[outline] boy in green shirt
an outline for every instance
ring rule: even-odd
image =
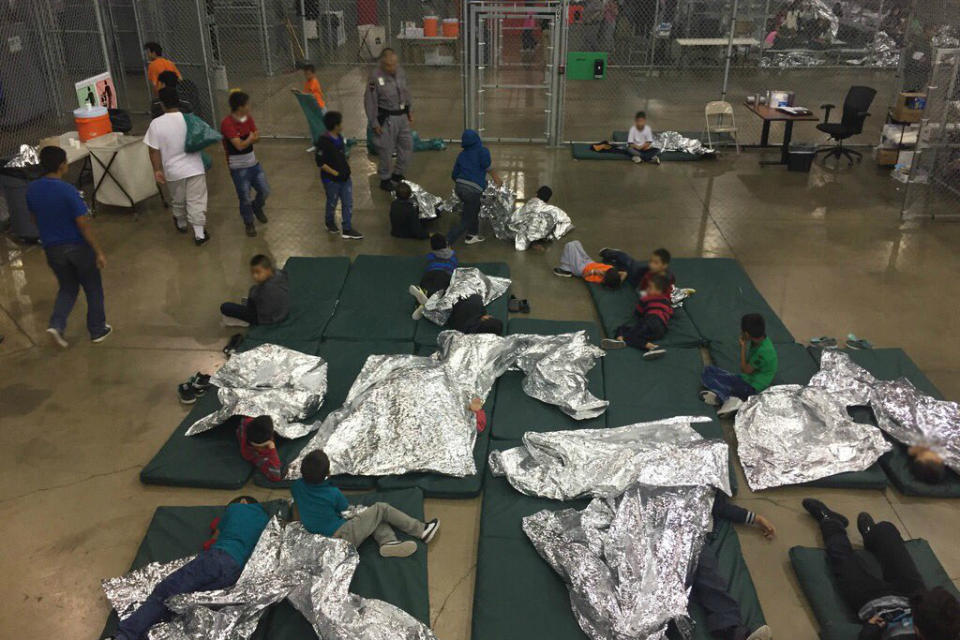
[[[736,407],[727,408],[727,402],[731,397],[742,401],[766,389],[772,382],[776,374],[778,366],[777,354],[772,343],[765,333],[765,322],[761,314],[745,314],[741,319],[740,352],[740,373],[734,374],[711,364],[703,369],[701,380],[705,390],[700,392],[700,398],[707,404],[713,406],[724,405],[720,412],[727,413],[736,410]]]

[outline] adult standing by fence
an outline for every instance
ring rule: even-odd
[[[397,54],[392,49],[386,48],[381,53],[378,66],[371,74],[366,91],[364,103],[368,124],[368,131],[372,130],[374,137],[374,145],[379,156],[378,174],[381,189],[392,191],[403,179],[413,150],[411,100],[404,70],[400,68]],[[391,170],[392,155],[396,152],[396,161]]]

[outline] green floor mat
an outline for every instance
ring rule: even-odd
[[[410,284],[420,282],[424,265],[424,257],[359,255],[350,267],[335,313],[323,333],[325,339],[413,341],[416,324],[411,315],[416,305],[408,290]]]
[[[157,508],[131,565],[129,571],[138,569],[152,562],[169,562],[201,551],[204,543],[211,535],[210,524],[213,519],[222,515],[226,505],[216,506],[173,507],[162,506]],[[289,517],[289,503],[285,500],[274,500],[262,503],[271,515],[279,514],[283,517]],[[100,639],[114,636],[119,620],[115,611],[111,611]],[[253,638],[264,637],[262,633],[265,629],[266,615]]]
[[[727,258],[676,258],[670,262],[679,287],[696,289],[696,293],[686,300],[684,306],[698,332],[706,341],[735,342],[740,333],[740,320],[743,315],[749,313],[759,313],[765,317],[767,334],[774,343],[795,343],[792,335],[756,288],[740,264],[735,260]]]
[[[919,368],[905,352],[896,348],[883,348],[885,349],[844,350],[856,364],[860,365],[877,378],[885,380],[893,380],[904,377],[911,381],[920,391],[939,399],[944,398],[938,388],[921,372]],[[909,457],[905,446],[894,441],[893,451],[880,459],[880,465],[892,484],[903,494],[913,496],[943,498],[960,498],[960,476],[948,469],[945,482],[935,485],[922,482],[913,475],[909,467]],[[858,420],[875,424],[869,410],[861,410],[864,417]],[[811,354],[818,363],[821,349],[810,348]],[[856,420],[857,411],[853,412]]]
[[[490,444],[491,431],[489,417],[493,415],[499,393],[499,380],[488,395],[484,408],[488,418],[487,428],[478,435],[474,449],[474,457],[477,473],[461,478],[432,473],[413,473],[401,475],[384,476],[377,478],[378,489],[387,490],[414,487],[421,489],[426,497],[462,499],[476,497],[482,490],[484,477],[487,467],[487,455]]]
[[[641,351],[634,349],[624,349],[607,352],[602,360],[604,376],[605,396],[611,403],[610,410],[620,404],[644,408],[649,420],[682,415],[703,415],[702,411],[693,411],[705,407],[697,395],[701,389],[700,380],[703,362],[700,350],[696,348],[670,348],[661,359],[650,361],[643,360]],[[608,419],[608,426],[619,426],[613,421]]]
[[[328,388],[318,418],[323,419],[331,412],[342,406],[354,381],[370,355],[379,354],[413,354],[413,344],[389,341],[370,342],[360,341],[329,341],[318,344],[317,352],[328,364]],[[343,489],[354,490],[373,489],[376,485],[376,478],[361,476],[337,475],[331,478],[331,483]],[[285,466],[295,458],[309,441],[312,436],[308,436],[295,440],[280,440],[278,444],[278,453]],[[287,488],[291,483],[287,481],[270,482],[258,471],[254,471],[254,483],[259,486],[270,488]]]
[[[734,139],[732,135],[726,132],[715,132],[711,134],[711,140],[721,143],[734,143]],[[611,141],[620,142],[626,142],[628,139],[628,130],[614,130],[612,133]],[[680,135],[687,138],[696,139],[705,139],[705,131],[681,131]]]
[[[252,341],[281,343],[282,341],[313,340],[319,341],[337,306],[337,299],[345,282],[350,264],[347,257],[292,257],[284,264],[289,280],[290,314],[282,323],[255,326],[248,329],[247,336]]]
[[[778,359],[778,369],[771,386],[775,385],[792,384],[804,385],[808,384],[810,379],[818,370],[817,362],[810,355],[806,347],[796,343],[774,344]],[[740,348],[738,343],[726,341],[717,341],[710,344],[709,352],[714,365],[735,373],[739,371]]]
[[[616,337],[617,330],[620,326],[635,322],[634,310],[639,300],[633,287],[625,286],[612,290],[595,283],[586,283],[589,291],[601,320],[606,336],[611,338]],[[667,334],[656,343],[665,347],[691,347],[701,345],[702,338],[684,308],[678,308],[668,324]]]
[[[497,401],[491,423],[492,437],[496,439],[519,440],[526,431],[555,431],[606,427],[605,413],[593,419],[578,421],[564,413],[557,407],[528,396],[522,389],[523,374],[519,372],[508,372],[499,379]],[[587,330],[594,344],[598,343],[596,326],[590,323],[578,322],[561,322],[521,318],[511,320],[508,329],[509,334],[527,333],[553,335],[582,330]],[[588,390],[600,399],[604,397],[602,359],[587,374]]]
[[[425,318],[421,318],[416,324],[414,340],[416,344],[436,346],[438,334],[445,329]],[[462,263],[460,267],[477,267],[484,275],[508,278],[510,277],[510,269],[506,263],[494,262],[492,263]],[[509,288],[502,296],[493,301],[487,307],[487,314],[501,320],[506,328],[508,318],[508,311],[507,307],[510,294]],[[411,283],[415,284],[420,281],[421,274]]]
[[[572,158],[579,160],[630,160],[630,156],[623,153],[594,151],[591,147],[591,143],[570,143]],[[710,159],[715,159],[716,156],[712,154],[704,155],[699,155],[677,151],[664,151],[659,154],[659,158],[664,162],[679,161],[696,161]]]
[[[253,471],[251,465],[240,457],[235,431],[229,428],[216,428],[188,438],[184,435],[188,428],[199,419],[219,409],[220,405],[216,387],[211,387],[207,393],[201,397],[160,450],[141,470],[140,479],[144,484],[233,490],[241,487],[246,483]]]
[[[859,636],[862,626],[853,610],[844,601],[835,584],[826,553],[823,549],[795,546],[789,550],[790,560],[801,587],[820,626],[820,639],[825,640],[856,640]],[[916,539],[905,543],[927,588],[942,586],[951,592],[956,598],[960,596],[946,572],[926,540]],[[873,570],[876,575],[880,575],[879,563],[873,555],[865,551],[860,551],[864,563]]]

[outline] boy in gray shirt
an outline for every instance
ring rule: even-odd
[[[289,287],[287,274],[283,269],[276,270],[268,257],[262,254],[257,254],[250,261],[251,275],[256,284],[250,288],[247,301],[243,304],[228,302],[223,303],[220,308],[224,324],[230,326],[262,325],[275,324],[283,321],[289,313]]]

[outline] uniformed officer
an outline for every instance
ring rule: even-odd
[[[368,131],[372,129],[374,146],[379,154],[378,174],[381,189],[392,191],[398,183],[404,180],[404,173],[413,151],[411,101],[404,71],[399,66],[398,55],[391,49],[385,48],[379,58],[379,66],[372,72],[365,94],[364,104],[368,122]],[[395,151],[396,162],[391,172],[391,162]]]

